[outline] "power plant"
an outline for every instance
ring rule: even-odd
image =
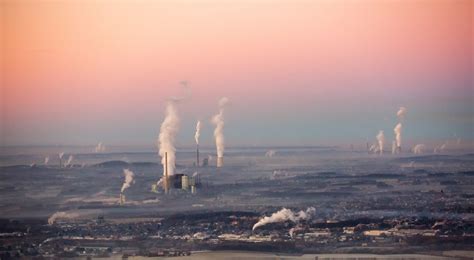
[[[167,160],[167,153],[165,153],[165,165],[164,169],[165,169],[163,176],[157,184],[152,184],[152,192],[157,193],[160,185],[161,185],[163,189],[165,194],[169,194],[171,189],[181,190],[188,191],[190,188],[193,195],[196,191],[196,188],[201,185],[199,175],[194,173],[191,177],[185,174],[177,174],[169,175],[168,171]]]

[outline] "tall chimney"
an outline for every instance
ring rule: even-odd
[[[197,156],[196,166],[199,167],[200,166],[199,159],[199,144],[197,144],[197,148],[196,152],[197,152],[196,156]]]
[[[164,179],[164,183],[163,181],[164,185],[165,193],[168,194],[169,192],[169,184],[168,167],[168,161],[167,152],[165,152],[165,168]]]
[[[223,157],[217,157],[217,167],[219,168],[223,166]]]
[[[120,196],[120,205],[123,205],[125,201],[125,197],[121,191]]]

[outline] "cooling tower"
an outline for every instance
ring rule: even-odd
[[[218,157],[217,160],[217,167],[219,167],[219,168],[223,166],[223,157]]]

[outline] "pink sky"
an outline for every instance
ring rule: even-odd
[[[290,123],[303,129],[309,119],[325,124],[320,133],[295,132],[304,138],[297,143],[320,143],[328,138],[338,139],[330,133],[338,124],[338,119],[349,120],[348,125],[356,125],[352,138],[360,138],[363,130],[369,135],[383,127],[390,131],[392,122],[368,122],[367,128],[359,129],[352,113],[362,112],[365,119],[382,120],[393,115],[399,105],[409,106],[413,116],[423,118],[445,111],[446,117],[427,122],[418,131],[428,131],[426,124],[445,129],[432,133],[433,138],[456,134],[465,135],[472,130],[472,65],[473,1],[450,0],[270,1],[183,1],[132,1],[90,0],[80,1],[2,0],[2,144],[93,143],[98,140],[121,143],[120,136],[133,142],[145,143],[155,138],[163,117],[164,99],[179,92],[178,81],[185,79],[191,82],[193,97],[182,108],[183,117],[191,126],[197,118],[205,119],[215,112],[217,99],[225,95],[232,100],[231,118],[240,126],[253,123],[257,125],[268,120],[268,125],[276,126],[283,122],[288,123],[281,138],[292,140]],[[446,121],[457,115],[459,123],[448,128]],[[240,129],[246,135],[251,135],[252,127]],[[387,106],[376,112],[372,106]],[[309,129],[318,130],[316,124]],[[415,111],[426,111],[424,115]]]

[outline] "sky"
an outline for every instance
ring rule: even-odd
[[[192,145],[196,120],[203,121],[201,144],[213,145],[211,118],[218,110],[217,103],[220,97],[228,97],[231,102],[225,112],[225,134],[228,145],[319,145],[364,144],[383,129],[388,140],[393,140],[393,129],[397,122],[396,112],[401,105],[408,109],[404,123],[404,140],[409,143],[437,143],[450,138],[474,139],[473,2],[469,0],[240,0],[137,0],[1,0],[1,28],[0,65],[1,145],[85,145],[98,143],[124,145],[156,143],[167,99],[172,96],[183,95],[179,81],[188,80],[192,95],[178,106],[181,123],[176,145]]]

